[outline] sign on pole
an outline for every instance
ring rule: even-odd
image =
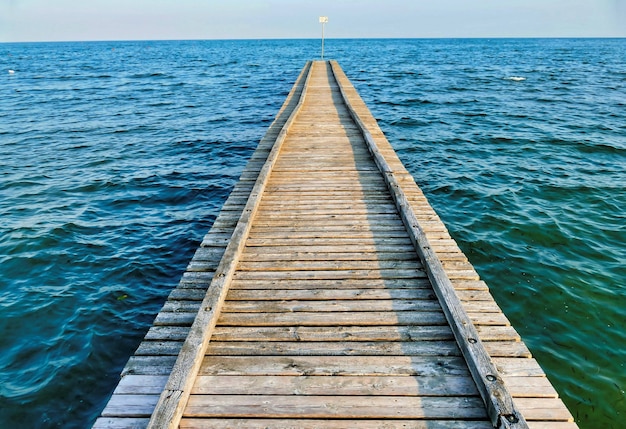
[[[322,25],[322,39],[321,56],[322,61],[324,58],[324,34],[325,24],[328,23],[328,17],[326,16],[320,16],[319,19],[319,21]]]

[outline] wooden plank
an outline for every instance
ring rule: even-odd
[[[189,331],[189,327],[171,326],[153,326],[149,330],[145,337],[144,336],[144,341],[184,341],[187,336]]]
[[[165,375],[169,376],[174,365],[176,358],[175,356],[132,356],[127,363],[121,375],[124,377],[128,375],[155,375],[153,376]]]
[[[252,313],[223,313],[218,322],[221,326],[341,326],[368,326],[372,325],[385,326],[408,325],[416,326],[425,325],[442,325],[446,323],[444,315],[439,311],[435,312],[429,311],[420,312],[414,311],[402,312],[391,311],[387,312],[351,312],[329,313],[310,312],[258,314]]]
[[[573,422],[565,422],[543,421],[529,421],[528,424],[530,429],[578,429],[578,425]]]
[[[340,300],[377,299],[421,299],[432,300],[436,299],[435,293],[427,288],[412,287],[409,283],[404,289],[393,288],[385,289],[381,288],[375,289],[343,289],[321,288],[314,289],[312,284],[312,288],[290,289],[280,289],[274,285],[265,288],[255,283],[255,289],[230,289],[226,300],[238,301],[267,300],[329,300],[336,299]],[[205,293],[204,289],[178,288],[169,295],[168,300],[187,301],[201,301]]]
[[[437,300],[389,300],[374,299],[372,300],[325,300],[315,301],[311,300],[301,301],[294,300],[274,301],[227,301],[223,307],[223,313],[243,313],[247,312],[254,313],[315,312],[325,313],[326,312],[350,312],[411,311],[440,311],[441,307]]]
[[[376,245],[372,243],[366,244],[354,244],[350,246],[331,246],[327,245],[309,246],[295,246],[286,245],[260,249],[252,247],[248,247],[244,255],[242,255],[242,260],[261,260],[264,258],[268,259],[288,255],[293,255],[294,259],[301,258],[318,258],[321,260],[339,258],[345,259],[352,258],[355,260],[369,260],[377,258],[386,258],[396,256],[400,258],[415,258],[416,254],[413,246],[408,244],[388,245]]]
[[[227,299],[229,301],[247,301],[292,300],[305,301],[309,300],[313,301],[326,300],[391,300],[437,300],[433,291],[426,289],[391,289],[387,290],[375,289],[304,289],[306,290],[274,289],[260,290],[230,290]]]
[[[264,199],[265,202],[282,202],[286,200],[305,201],[309,202],[326,201],[330,202],[339,200],[349,202],[356,199],[361,200],[370,199],[390,201],[390,197],[382,181],[379,186],[366,188],[362,188],[355,184],[350,188],[339,188],[330,190],[319,187],[299,187],[295,189],[286,187],[281,188],[276,186],[275,181],[270,184],[274,190],[267,193]],[[390,219],[399,219],[398,215],[387,215],[386,217]]]
[[[262,225],[277,225],[293,223],[320,222],[333,222],[336,224],[350,224],[353,222],[359,223],[368,222],[387,222],[391,221],[395,222],[398,218],[397,213],[384,213],[380,214],[354,213],[349,216],[340,216],[332,214],[316,213],[312,213],[299,215],[295,215],[290,213],[280,213],[276,215],[267,215],[262,212],[257,215],[257,222]],[[283,198],[289,198],[291,194],[283,193]]]
[[[373,279],[417,279],[426,277],[426,273],[420,269],[362,269],[340,270],[290,271],[275,271],[271,272],[255,271],[237,271],[234,275],[234,279],[241,280],[286,280],[337,280],[349,278]]]
[[[474,327],[478,325],[493,326],[509,326],[510,324],[506,316],[502,313],[479,313],[468,313],[469,318]]]
[[[331,393],[337,396],[369,396],[373,395],[384,396],[479,396],[471,376],[456,376],[434,377],[400,376],[311,376],[304,377],[298,376],[200,376],[196,380],[193,390],[194,394],[211,395],[284,395],[323,396]]]
[[[150,417],[159,399],[159,395],[142,395],[133,394],[129,395],[116,395],[112,396],[104,410],[102,412],[102,417],[115,417],[144,418]]]
[[[408,311],[402,312],[391,311],[387,312],[360,312],[356,313],[346,312],[334,313],[330,312],[324,313],[311,312],[285,313],[273,313],[265,315],[253,313],[225,313],[220,316],[219,323],[225,326],[290,326],[294,325],[309,326],[345,326],[351,324],[357,326],[366,326],[374,324],[384,326],[409,325],[417,326],[426,325],[441,325],[447,323],[445,317],[442,312],[422,311],[424,312]],[[153,323],[157,326],[161,325],[178,326],[182,327],[191,325],[195,317],[196,312],[160,312]],[[470,318],[473,323],[489,326],[507,326],[504,314],[493,313],[490,318],[478,313],[475,319],[470,313]]]
[[[479,398],[465,397],[397,397],[369,396],[366,400],[362,397],[338,396],[270,396],[262,395],[252,396],[230,395],[192,395],[189,400],[185,413],[186,418],[192,417],[287,418],[354,418],[358,419],[371,418],[406,418],[480,419],[485,417],[484,405]]]
[[[375,252],[372,247],[372,251],[354,252],[341,251],[336,248],[334,253],[326,252],[312,252],[308,251],[292,252],[286,252],[283,248],[279,248],[271,253],[268,252],[248,251],[242,255],[241,262],[271,262],[275,265],[282,261],[376,261],[410,261],[419,266],[421,265],[415,252],[408,252],[394,251],[390,248],[385,252],[383,251]]]
[[[326,183],[318,178],[311,178],[307,181],[300,180],[296,182],[292,181],[272,181],[268,186],[267,193],[286,193],[299,194],[305,192],[320,192],[321,189],[326,189]],[[386,191],[384,184],[378,183],[356,183],[353,181],[346,181],[340,182],[334,181],[335,187],[331,188],[336,192],[351,192],[356,189],[361,192],[377,192]],[[397,216],[397,212],[387,214]],[[317,215],[323,215],[321,212]],[[360,213],[354,213],[358,215]]]
[[[216,356],[225,356],[229,355],[238,356],[258,355],[275,356],[281,355],[294,356],[317,356],[321,355],[334,356],[373,356],[396,355],[419,356],[458,356],[460,353],[454,341],[449,341],[387,342],[379,341],[355,341],[341,342],[335,341],[325,342],[261,341],[257,342],[249,341],[211,341],[206,353]],[[163,356],[168,355],[177,356],[182,348],[183,341],[143,341],[134,355],[139,356]],[[509,350],[508,356],[513,352]]]
[[[344,216],[355,212],[358,214],[366,215],[370,214],[374,215],[379,214],[392,214],[396,213],[396,209],[385,204],[373,205],[356,205],[352,206],[348,205],[337,205],[333,207],[325,207],[324,210],[304,206],[292,208],[288,207],[282,207],[273,211],[266,211],[266,215],[277,215],[281,214],[298,216],[308,214],[327,214]],[[442,244],[452,245],[449,240]],[[335,186],[335,184],[328,183],[327,186]]]
[[[526,377],[504,376],[503,378],[508,388],[511,392],[514,398],[523,397],[548,398],[558,398],[558,395],[551,383],[545,376],[539,377]]]
[[[207,356],[202,364],[199,375],[243,375],[252,376],[256,375],[313,376],[438,376],[469,376],[469,371],[463,358],[454,356],[443,357],[395,356],[284,356],[254,357],[229,356],[215,357]]]
[[[375,197],[371,196],[365,199],[355,198],[351,196],[341,195],[336,195],[324,198],[317,198],[303,199],[300,197],[296,199],[291,199],[279,198],[275,200],[264,200],[261,206],[264,211],[272,211],[279,212],[283,210],[296,211],[300,210],[305,210],[310,213],[322,213],[327,210],[332,211],[336,209],[342,210],[351,209],[365,209],[371,212],[377,212],[380,214],[393,214],[393,202],[389,196],[381,197],[383,196]],[[336,186],[337,182],[329,182],[322,184],[325,186]]]
[[[498,371],[501,376],[506,377],[545,377],[545,374],[535,359],[498,358],[493,358],[493,361],[496,366]]]
[[[360,260],[347,260],[337,259],[333,260],[329,259],[323,260],[293,260],[286,259],[278,261],[240,261],[237,267],[239,272],[252,271],[259,271],[272,274],[278,271],[324,271],[335,270],[339,271],[354,270],[418,270],[422,268],[422,264],[415,259],[398,259]]]
[[[363,244],[373,246],[405,246],[411,243],[409,238],[393,237],[389,238],[379,237],[370,237],[369,239],[347,238],[303,238],[286,240],[262,238],[249,238],[246,243],[247,247],[262,246],[349,246],[358,246]]]
[[[386,326],[355,326],[307,327],[303,326],[285,327],[225,327],[217,326],[212,337],[212,341],[264,341],[268,342],[275,341],[426,341],[449,340],[453,339],[453,334],[448,326],[399,326],[391,328]]]
[[[133,394],[146,395],[160,395],[167,382],[168,377],[163,375],[125,375],[120,381],[113,395],[129,395]]]
[[[149,418],[130,418],[108,417],[102,417],[98,418],[92,427],[92,429],[144,429],[148,426]]]
[[[216,356],[322,356],[396,356],[400,355],[409,356],[461,356],[455,341],[385,342],[381,341],[367,342],[303,342],[299,341],[293,342],[268,342],[264,341],[258,342],[247,341],[243,342],[227,342],[211,341],[207,353]]]
[[[364,230],[381,232],[384,231],[396,231],[401,230],[405,227],[394,219],[359,219],[351,217],[336,216],[333,218],[317,218],[311,217],[305,218],[295,217],[274,218],[255,225],[255,229],[259,231],[271,231],[277,229],[288,231],[300,230],[307,231],[329,231],[334,230],[338,231],[355,230]],[[385,214],[376,216],[388,216]]]
[[[354,223],[350,226],[346,225],[334,225],[330,222],[308,222],[307,225],[289,226],[272,226],[268,227],[260,226],[255,226],[251,232],[252,237],[276,236],[301,237],[306,237],[314,234],[339,238],[344,235],[350,233],[352,237],[369,237],[373,235],[383,235],[391,237],[402,237],[407,235],[403,225],[392,223],[382,224],[384,223],[373,224],[363,223],[360,225]]]
[[[330,318],[334,316],[338,326],[352,324],[361,326],[371,324],[376,324],[392,326],[399,325],[412,325],[445,324],[445,316],[439,311],[424,311],[418,312],[410,311],[398,312],[394,311],[382,312],[364,312],[355,313],[345,312],[335,313],[329,312],[323,313],[311,312],[283,313],[271,313],[266,315],[264,321],[258,313],[225,313],[221,315],[220,323],[227,326],[236,326],[240,324],[244,326],[285,326],[291,324],[301,324],[305,326],[313,326],[317,324],[321,326],[334,326]],[[180,312],[171,312],[161,311],[154,320],[154,325],[159,326],[169,325],[182,327],[191,326],[196,315],[196,311]],[[472,324],[488,326],[507,326],[508,322],[502,313],[491,313],[487,316],[479,314],[469,314]]]
[[[404,230],[404,225],[395,219],[373,221],[369,219],[360,220],[351,218],[337,217],[329,220],[323,219],[309,219],[305,222],[301,221],[275,219],[261,224],[255,224],[254,230],[263,232],[278,229],[282,231],[329,231],[375,231],[379,232],[386,231],[395,231]]]
[[[524,415],[527,420],[532,421],[571,421],[572,419],[571,415],[561,400],[557,398],[515,398],[515,402]]]
[[[508,357],[527,358],[531,358],[532,356],[526,345],[522,342],[516,340],[514,341],[484,341],[484,348],[491,357]]]
[[[326,419],[322,420],[310,419],[248,419],[244,418],[230,419],[221,419],[217,418],[205,419],[183,418],[180,425],[180,429],[284,429],[386,429],[394,428],[415,429],[493,429],[491,423],[486,420],[482,421],[452,420],[439,421],[433,420],[413,420],[409,419],[397,420],[392,419],[376,420],[371,419],[367,420],[334,420]],[[556,427],[553,429],[571,429],[564,427]],[[546,429],[542,427],[536,429]]]
[[[477,331],[484,342],[497,341],[521,341],[520,337],[513,327],[509,326],[491,326],[477,325],[475,323]]]
[[[254,281],[244,280],[234,280],[231,286],[231,290],[282,289],[296,290],[311,289],[323,290],[326,289],[361,289],[365,290],[374,289],[383,289],[387,290],[402,289],[425,289],[432,290],[429,280],[425,276],[411,279],[384,278],[375,279],[367,278],[350,278],[326,279],[318,278],[313,281],[309,279],[291,279],[287,278],[277,279],[272,278],[264,279],[254,279]],[[194,280],[190,278],[190,283]]]

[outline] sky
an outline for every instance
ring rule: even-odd
[[[330,17],[325,32],[327,38],[371,38],[544,37],[626,37],[626,0],[0,0],[0,42],[118,40],[315,38],[321,36],[320,14]]]

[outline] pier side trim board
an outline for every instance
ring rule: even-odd
[[[251,193],[224,253],[189,333],[183,345],[168,381],[148,425],[148,429],[177,428],[188,400],[195,378],[198,373],[227,294],[232,279],[258,208],[270,174],[279,155],[289,129],[303,105],[312,69],[309,61],[306,80],[297,105],[282,128],[270,153],[259,174]]]
[[[483,344],[477,331],[463,307],[441,262],[432,248],[428,239],[421,226],[396,174],[389,164],[350,101],[349,94],[350,89],[356,94],[354,87],[346,87],[347,79],[336,61],[331,61],[331,66],[344,100],[354,120],[358,125],[377,165],[383,175],[412,241],[427,272],[429,278],[454,334],[457,343],[461,349],[484,402],[491,420],[495,428],[523,429],[528,428],[526,421],[514,404],[511,396]]]
[[[236,223],[240,217],[261,169],[274,146],[277,137],[295,108],[294,102],[299,102],[311,64],[307,62],[290,91],[280,110],[248,162],[241,176],[221,210],[213,225],[203,239],[176,288],[171,292],[164,307],[156,317],[152,327],[135,353],[128,361],[121,374],[121,379],[101,415],[94,424],[93,429],[119,428],[124,429],[143,429],[147,427],[150,417],[154,412],[159,396],[164,389],[175,362],[170,354],[163,354],[147,356],[139,353],[143,345],[150,342],[186,338],[190,330],[184,321],[187,313],[182,313],[177,317],[172,317],[170,312],[165,310],[169,303],[176,303],[182,300],[195,299],[196,295],[202,300],[205,296],[225,249],[233,234]],[[138,397],[138,405],[126,406],[133,397]]]
[[[290,427],[375,428],[388,427],[485,429],[492,427],[515,429],[576,429],[575,423],[544,374],[419,189],[378,126],[371,113],[336,62],[318,61],[307,63],[216,220],[140,347],[124,369],[121,381],[94,428]],[[310,86],[312,99],[298,119]],[[340,129],[349,143],[339,143],[336,130]],[[362,238],[377,236],[374,246]],[[281,150],[291,128],[290,142]]]

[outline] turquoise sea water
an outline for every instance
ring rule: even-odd
[[[223,41],[0,44],[0,427],[88,428],[104,406],[128,357],[132,354],[217,213],[304,64],[319,53],[318,41]],[[328,40],[325,55],[338,60],[374,113],[393,145],[557,388],[582,428],[621,428],[626,411],[626,213],[626,39],[500,40]]]

